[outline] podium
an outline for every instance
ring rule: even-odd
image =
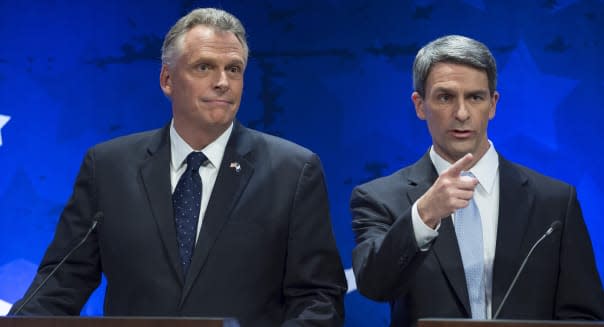
[[[574,320],[556,321],[550,320],[546,321],[542,320],[481,320],[459,319],[450,319],[436,318],[434,319],[422,319],[418,320],[418,327],[487,327],[593,327],[604,327],[604,321],[584,321]]]
[[[201,318],[179,317],[76,317],[20,317],[0,317],[0,327],[240,327],[236,319],[226,318]]]

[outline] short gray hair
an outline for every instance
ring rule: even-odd
[[[246,39],[246,32],[241,22],[233,15],[223,10],[212,8],[199,8],[192,11],[178,20],[171,28],[165,36],[161,52],[161,56],[162,64],[169,66],[173,63],[174,58],[177,52],[181,50],[184,34],[193,28],[199,25],[204,25],[220,31],[233,33],[239,41],[243,47],[244,53],[244,60],[247,61],[249,51]]]
[[[434,64],[441,62],[452,63],[466,65],[486,72],[489,86],[489,90],[491,94],[495,93],[497,81],[497,71],[496,62],[490,50],[482,43],[478,41],[464,36],[456,35],[448,35],[437,39],[429,43],[419,50],[413,64],[413,83],[414,91],[418,92],[420,96],[425,97],[425,84],[431,69]]]

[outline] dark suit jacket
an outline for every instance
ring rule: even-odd
[[[604,319],[604,295],[596,268],[590,241],[573,187],[507,161],[500,156],[500,204],[493,274],[492,309],[495,312],[522,261],[532,246],[544,233],[555,220],[561,220],[562,228],[544,240],[531,256],[500,314],[500,318],[519,319]],[[355,188],[350,201],[357,244],[353,251],[353,266],[359,291],[369,298],[380,301],[391,301],[391,326],[404,326],[415,323],[417,319],[427,317],[470,318],[469,301],[461,257],[450,217],[442,220],[438,235],[427,252],[420,251],[415,240],[411,217],[411,205],[437,180],[437,173],[427,153],[418,162],[389,176],[380,178]]]
[[[318,157],[309,151],[288,141],[248,129],[235,122],[208,206],[188,274],[184,277],[179,263],[171,197],[169,127],[119,138],[96,146],[87,153],[76,181],[72,197],[61,215],[54,238],[44,257],[29,292],[85,234],[96,212],[103,212],[104,219],[88,241],[77,251],[29,304],[23,310],[24,314],[77,315],[91,292],[98,286],[102,272],[106,276],[107,284],[104,307],[104,315],[179,316],[227,316],[239,318],[243,326],[275,326],[287,321],[293,325],[334,326],[343,323],[343,300],[346,284],[340,259],[333,236],[322,167]],[[229,165],[234,162],[240,163],[240,173]]]

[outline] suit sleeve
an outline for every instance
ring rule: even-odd
[[[346,283],[340,257],[337,250],[330,221],[328,200],[322,167],[317,156],[313,154],[309,161],[303,166],[297,185],[290,220],[286,267],[283,289],[285,299],[286,311],[284,326],[342,326],[344,316],[343,299],[346,289]]]
[[[31,300],[23,308],[19,315],[78,315],[92,292],[100,283],[101,271],[97,238],[95,231],[89,237],[64,263]],[[92,225],[92,220],[95,212],[94,171],[94,152],[90,149],[85,158],[75,183],[73,193],[59,220],[54,237],[45,254],[40,264],[36,275],[24,298],[28,297],[50,273],[66,254],[80,242]],[[21,305],[23,298],[13,306],[9,315]]]
[[[604,293],[594,260],[594,255],[589,236],[577,198],[575,188],[570,186],[566,216],[564,218],[564,225],[562,233],[562,243],[560,249],[560,271],[556,296],[556,302],[555,319],[575,319],[604,320]]]
[[[352,260],[358,290],[365,296],[371,299],[379,301],[390,301],[396,299],[408,289],[419,266],[429,251],[420,251],[416,241],[412,225],[412,205],[403,206],[403,210],[393,209],[387,201],[406,201],[401,194],[391,194],[395,191],[387,191],[388,195],[377,191],[369,183],[355,188],[351,196],[352,228],[355,235],[356,246],[353,250]]]

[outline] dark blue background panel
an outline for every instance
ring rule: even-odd
[[[159,89],[160,49],[164,34],[179,17],[197,6],[216,6],[238,15],[248,30],[251,52],[245,80],[244,97],[238,117],[247,126],[288,138],[319,153],[326,171],[334,230],[345,268],[350,268],[353,242],[348,205],[351,190],[357,184],[390,173],[417,160],[432,143],[424,122],[417,119],[410,100],[412,61],[417,50],[428,41],[445,34],[462,34],[481,40],[491,48],[498,62],[500,100],[495,118],[490,125],[489,136],[502,155],[576,186],[595,250],[600,274],[604,274],[604,205],[604,156],[600,142],[604,134],[604,105],[600,99],[604,91],[604,67],[600,57],[604,49],[604,1],[543,0],[389,1],[346,0],[314,1],[116,1],[0,1],[0,148],[0,309],[22,296],[53,234],[55,225],[66,201],[86,149],[98,142],[125,134],[162,126],[170,120],[170,104]],[[388,305],[365,299],[352,288],[346,299],[347,326],[388,326]],[[102,315],[102,286],[81,312],[86,315]]]

